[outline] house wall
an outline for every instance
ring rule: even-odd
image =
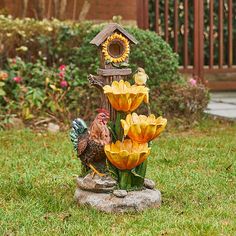
[[[7,13],[12,15],[15,17],[30,17],[38,19],[55,17],[62,20],[69,19],[78,21],[87,20],[93,20],[98,22],[111,20],[113,16],[121,15],[124,22],[136,24],[137,12],[137,0],[56,0],[58,1],[52,0],[0,0],[0,13]]]

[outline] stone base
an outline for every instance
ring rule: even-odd
[[[112,213],[137,212],[142,211],[148,208],[156,208],[160,207],[161,203],[161,194],[159,190],[151,189],[147,189],[140,191],[133,191],[129,192],[126,196],[122,198],[118,197],[111,193],[98,193],[86,191],[79,188],[78,187],[74,195],[75,199],[79,205],[89,206],[108,213]]]

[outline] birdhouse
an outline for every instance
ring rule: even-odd
[[[130,44],[136,44],[139,42],[131,35],[119,25],[115,23],[111,23],[106,26],[103,30],[94,37],[90,43],[96,45],[99,49],[100,56],[101,62],[101,68],[106,69],[113,69],[117,68],[124,67],[128,64],[128,62],[130,51]],[[126,73],[128,73],[128,70],[126,70]],[[124,70],[123,73],[125,73]],[[107,74],[108,70],[106,73]]]
[[[128,68],[129,64],[130,45],[139,43],[135,38],[124,29],[120,25],[115,23],[111,23],[104,27],[104,29],[100,32],[92,39],[90,43],[95,45],[98,47],[100,58],[100,67],[97,71],[98,76],[89,75],[88,79],[89,79],[90,84],[96,86],[97,88],[101,88],[105,85],[110,84],[114,81],[118,81],[122,79],[126,80],[127,76],[131,74],[132,72],[130,68]],[[102,89],[101,102],[101,106],[107,109],[110,113],[111,119],[115,119],[116,113],[104,95]]]

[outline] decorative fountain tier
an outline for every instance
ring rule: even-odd
[[[79,205],[87,205],[106,212],[116,212],[139,211],[149,208],[155,208],[161,206],[161,192],[155,189],[155,183],[151,180],[145,178],[146,174],[147,162],[148,157],[151,151],[150,141],[158,137],[165,128],[167,120],[161,117],[156,118],[153,114],[146,115],[139,115],[134,112],[144,101],[149,112],[149,90],[146,86],[146,82],[148,77],[141,67],[134,76],[135,85],[124,80],[131,74],[131,69],[127,68],[131,42],[136,44],[137,40],[120,26],[117,24],[109,24],[90,42],[100,48],[101,67],[98,71],[98,76],[89,75],[89,82],[101,90],[102,94],[101,108],[95,119],[88,128],[84,121],[80,119],[73,121],[71,135],[71,139],[77,152],[79,158],[82,162],[82,177],[77,177],[77,189],[75,193],[75,198]]]

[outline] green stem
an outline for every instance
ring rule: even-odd
[[[122,189],[126,190],[131,189],[132,185],[132,178],[131,174],[132,175],[130,171],[128,170],[119,170],[119,188]]]
[[[114,125],[111,121],[108,126],[108,128],[110,131],[112,135],[112,140],[115,141],[117,140],[117,137],[114,129]]]
[[[149,105],[149,103],[145,104],[147,105],[148,115],[152,114],[151,113],[150,103]]]
[[[118,140],[122,141],[123,137],[123,130],[121,126],[121,122],[120,121],[124,115],[122,112],[117,112],[116,120],[115,125],[115,131],[117,139]]]

